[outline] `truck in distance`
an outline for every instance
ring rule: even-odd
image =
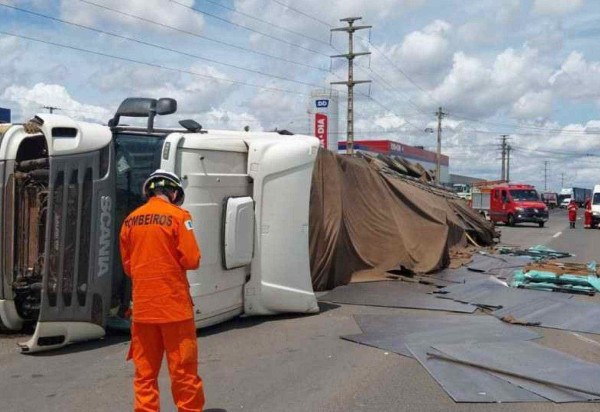
[[[549,219],[548,207],[541,200],[534,186],[525,184],[511,184],[492,182],[488,182],[488,185],[482,184],[475,186],[472,195],[472,207],[484,215],[490,220],[496,223],[500,222],[509,226],[513,226],[518,223],[537,223],[541,229]]]

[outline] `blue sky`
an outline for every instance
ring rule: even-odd
[[[327,0],[53,0],[0,0],[0,30],[20,37],[0,34],[0,106],[13,108],[16,121],[27,119],[46,105],[61,107],[61,113],[83,120],[106,122],[123,98],[130,96],[175,97],[179,102],[179,114],[161,121],[166,125],[186,116],[196,119],[207,128],[270,130],[276,127],[308,133],[306,106],[310,91],[346,77],[346,62],[328,56],[346,52],[347,36],[341,33],[330,34],[330,28],[341,26],[340,17],[363,16],[362,23],[374,27],[357,33],[355,50],[372,52],[371,56],[356,58],[356,79],[372,79],[371,86],[357,86],[355,133],[359,139],[390,139],[434,148],[436,137],[422,130],[435,124],[434,113],[439,105],[449,114],[444,120],[443,149],[451,158],[451,172],[491,178],[499,178],[498,135],[509,134],[514,148],[512,178],[544,187],[543,161],[549,161],[548,189],[558,189],[559,184],[592,186],[600,180],[600,65],[600,2],[589,0]],[[340,131],[345,131],[345,118],[341,116]],[[342,97],[339,113],[346,113]]]

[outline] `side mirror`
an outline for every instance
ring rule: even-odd
[[[156,114],[161,115],[166,115],[174,113],[177,109],[177,103],[175,99],[167,98],[156,99],[148,98],[126,98],[120,105],[112,119],[108,123],[109,127],[113,128],[119,125],[120,117],[148,117],[148,130],[152,132],[154,124],[154,118]]]
[[[177,112],[177,100],[170,98],[160,98],[156,104],[156,114],[161,115],[168,115]]]

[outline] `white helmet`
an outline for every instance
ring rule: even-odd
[[[162,169],[157,169],[147,178],[143,185],[143,194],[146,199],[150,198],[153,194],[155,188],[171,188],[177,191],[177,195],[175,199],[172,203],[179,206],[183,203],[185,196],[181,180],[176,174]]]

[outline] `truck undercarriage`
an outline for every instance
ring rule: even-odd
[[[11,285],[17,312],[24,321],[37,321],[40,309],[43,274],[43,269],[46,259],[45,252],[45,235],[48,218],[49,178],[49,159],[47,153],[46,140],[42,135],[25,139],[19,148],[13,173],[8,184],[7,197],[8,202],[14,202],[13,207],[9,204],[6,210],[15,214],[12,218],[6,218],[5,233],[14,233],[13,250],[12,256],[7,256],[7,269],[12,267],[12,280]],[[49,283],[48,287],[55,290],[57,285]],[[9,195],[12,190],[15,196]]]

